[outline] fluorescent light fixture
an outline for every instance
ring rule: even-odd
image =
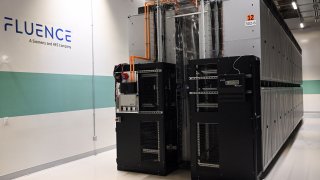
[[[304,28],[304,26],[305,28],[304,23],[301,22],[300,24],[300,28]]]
[[[294,9],[295,10],[299,9],[298,8],[297,4],[294,0],[292,3],[292,5]]]

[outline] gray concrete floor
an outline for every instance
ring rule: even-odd
[[[305,117],[313,117],[311,118],[305,118],[302,126],[296,137],[296,138],[292,144],[288,146],[279,159],[265,180],[320,180],[320,120],[319,116],[315,115],[310,116],[308,115]]]
[[[316,114],[309,116],[307,115],[301,128],[296,137],[284,151],[267,177],[266,180],[320,180],[320,116]],[[60,166],[49,169],[20,178],[17,180],[167,180],[186,180],[190,179],[190,172],[182,170],[176,171],[168,176],[166,177],[153,176],[144,174],[124,172],[120,172],[116,170],[116,151],[114,150],[100,154],[97,156],[87,158]]]

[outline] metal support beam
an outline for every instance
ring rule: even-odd
[[[199,24],[200,28],[199,33],[199,39],[200,43],[199,41],[200,47],[200,57],[201,59],[205,59],[206,57],[206,52],[205,54],[206,49],[204,48],[206,48],[205,37],[206,36],[205,33],[205,7],[204,0],[201,0],[200,6],[201,8],[201,14]]]
[[[194,13],[190,13],[178,15],[169,17],[167,17],[167,19],[174,18],[184,17],[189,16],[201,14],[203,12],[196,12]],[[207,11],[204,12],[207,13]]]
[[[162,15],[161,4],[160,0],[157,0],[157,39],[158,55],[158,62],[163,62],[163,56],[162,51],[163,53],[163,48],[162,44],[163,46],[162,34],[163,30],[162,32]]]

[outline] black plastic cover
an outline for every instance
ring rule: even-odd
[[[136,94],[137,92],[137,83],[135,82],[131,82],[129,83],[121,83],[120,86],[120,92],[124,94]]]

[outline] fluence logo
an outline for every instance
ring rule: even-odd
[[[16,19],[9,17],[4,17],[5,22],[3,27],[5,31],[15,31],[15,33],[19,34],[23,34],[31,36],[36,36],[41,38],[45,38],[53,40],[65,41],[69,43],[73,42],[72,41],[72,34],[70,30],[62,29],[63,28],[52,27],[36,23],[24,21],[25,22],[21,22],[17,19]]]

